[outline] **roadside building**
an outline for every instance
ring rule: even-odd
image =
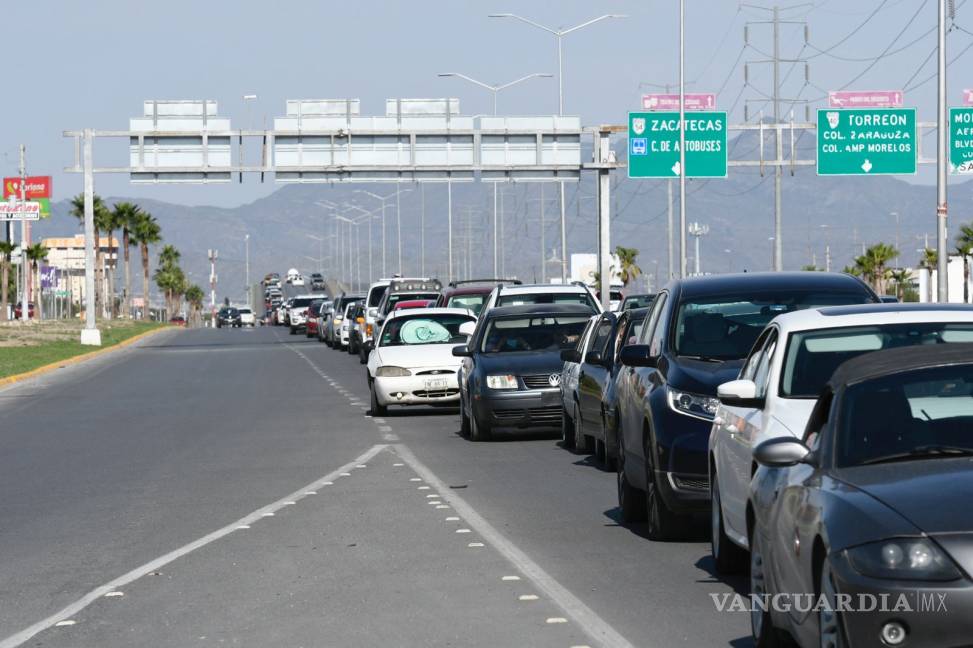
[[[85,244],[84,234],[78,234],[70,238],[59,238],[55,237],[43,239],[43,244],[49,250],[45,265],[59,269],[62,290],[67,290],[73,303],[83,304],[85,293],[84,279],[85,255],[84,244]],[[113,275],[116,266],[119,241],[116,237],[99,236],[99,245],[105,268],[105,276],[101,278],[102,284],[102,294],[107,294],[108,282]]]

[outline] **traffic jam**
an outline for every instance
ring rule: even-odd
[[[440,407],[470,443],[549,433],[563,449],[591,457],[602,469],[616,473],[618,514],[625,525],[639,526],[648,542],[681,542],[708,526],[713,564],[720,575],[750,575],[745,599],[756,646],[961,646],[973,639],[973,522],[966,499],[973,490],[973,307],[960,304],[915,304],[883,299],[859,277],[833,272],[743,273],[688,277],[671,281],[656,294],[612,294],[611,310],[603,310],[597,290],[583,283],[530,284],[504,279],[455,281],[445,285],[433,278],[392,277],[374,282],[362,294],[330,294],[323,277],[291,270],[283,281],[276,272],[265,276],[265,324],[281,326],[355,357],[364,365],[372,417]]]

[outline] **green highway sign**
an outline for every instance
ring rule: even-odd
[[[973,107],[963,107],[961,108],[950,108],[949,119],[950,128],[949,157],[950,172],[954,174],[973,174]]]
[[[633,178],[671,178],[679,176],[679,111],[662,112],[634,112],[629,114],[628,151],[628,177]],[[684,112],[686,125],[685,144],[686,177],[725,177],[727,173],[727,113],[714,111],[694,112]]]
[[[863,108],[859,109],[819,109],[817,117],[817,171],[819,175],[854,175],[915,174],[917,160],[916,125],[916,109],[890,108]]]

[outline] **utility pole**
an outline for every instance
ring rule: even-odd
[[[947,143],[946,68],[946,0],[938,0],[938,75],[937,136],[937,246],[938,302],[948,302],[947,262],[947,175],[946,158],[948,154]]]
[[[801,103],[802,100],[781,98],[780,63],[805,63],[805,81],[809,81],[809,69],[806,59],[782,59],[780,55],[780,25],[797,24],[804,25],[804,39],[806,45],[808,41],[807,23],[803,21],[782,20],[780,16],[781,7],[775,4],[772,8],[742,3],[742,7],[771,12],[771,20],[749,22],[745,28],[745,44],[748,44],[748,27],[752,24],[772,25],[773,49],[773,57],[767,60],[749,61],[745,66],[745,83],[749,78],[748,65],[752,63],[771,64],[773,71],[773,85],[771,98],[775,136],[775,145],[776,159],[774,163],[774,206],[773,271],[782,271],[783,265],[782,248],[783,244],[782,227],[782,195],[783,151],[781,116],[781,103]],[[808,3],[783,7],[784,10],[794,9]],[[745,109],[753,101],[767,102],[763,99],[753,99],[746,102]],[[748,110],[744,118],[749,118]]]
[[[685,149],[685,64],[685,34],[684,30],[685,16],[685,0],[680,0],[679,13],[679,167],[680,203],[680,278],[685,278],[687,270],[686,253],[686,215],[685,200],[686,196]]]
[[[447,201],[448,241],[448,251],[447,280],[448,282],[453,280],[453,245],[452,222],[452,200],[451,181],[447,177]]]
[[[425,270],[425,185],[420,182],[420,267],[419,277],[426,277]]]
[[[688,231],[689,235],[693,236],[695,240],[694,273],[697,276],[701,274],[700,253],[700,238],[708,234],[709,230],[709,225],[702,225],[697,222],[694,222],[688,225]]]
[[[93,141],[94,137],[92,129],[84,129],[83,134],[83,159],[84,223],[85,255],[85,327],[81,333],[81,345],[101,346],[101,336],[96,324],[95,303],[95,246],[99,244],[94,238],[94,180],[93,157]],[[146,312],[148,312],[148,295],[145,295],[146,303]]]
[[[27,256],[27,248],[29,244],[27,229],[27,221],[26,218],[21,221],[21,269],[22,278],[21,318],[24,323],[29,322],[29,304],[30,292],[29,288],[30,278],[29,264]],[[26,203],[26,178],[25,145],[21,144],[19,148],[20,159],[20,163],[19,167],[21,179],[20,184],[20,200],[22,204]]]
[[[211,266],[210,281],[211,295],[211,326],[215,327],[216,323],[216,288],[218,279],[217,276],[215,266],[218,255],[218,251],[215,249],[208,249],[207,255]]]
[[[500,205],[499,222],[499,232],[500,240],[504,241],[504,192],[502,187],[499,192]],[[502,246],[499,252],[499,273],[496,278],[506,278],[505,267],[505,260]]]
[[[253,306],[251,297],[250,274],[250,268],[249,243],[250,235],[246,233],[245,238],[245,279],[246,285],[245,292],[248,306],[252,308]]]
[[[540,283],[547,283],[546,274],[545,243],[545,219],[544,186],[541,182],[540,187],[539,214],[540,240],[540,261],[541,265],[540,272]]]

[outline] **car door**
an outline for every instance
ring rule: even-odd
[[[587,363],[583,357],[578,370],[578,387],[580,407],[583,424],[583,432],[590,434],[601,427],[601,385],[606,374],[606,370],[603,364]],[[606,313],[598,319],[593,330],[590,343],[585,351],[585,355],[595,352],[604,355],[608,341],[611,336],[614,318]]]
[[[748,407],[724,406],[719,441],[720,446],[716,453],[720,496],[723,503],[724,523],[732,537],[746,537],[746,504],[753,472],[752,441],[764,421],[763,409]],[[741,371],[740,378],[753,381],[757,387],[757,397],[766,397],[772,363],[778,344],[778,329],[772,325],[762,335]]]

